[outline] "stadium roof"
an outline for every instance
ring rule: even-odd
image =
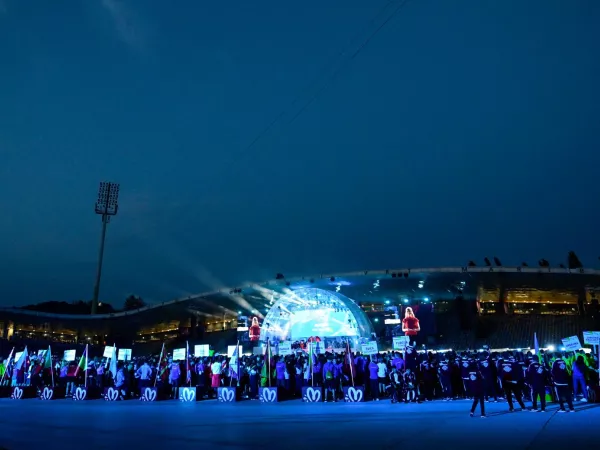
[[[454,299],[461,290],[466,298],[475,298],[479,286],[490,289],[502,285],[507,288],[531,287],[572,291],[600,285],[600,270],[589,269],[540,268],[518,267],[443,267],[439,268],[411,268],[388,270],[370,270],[299,277],[288,279],[282,276],[260,283],[253,283],[210,291],[144,307],[140,309],[109,314],[89,315],[61,315],[14,308],[0,308],[0,315],[7,318],[19,316],[22,320],[27,316],[29,321],[59,320],[67,322],[82,321],[87,322],[120,319],[136,322],[146,322],[181,318],[182,313],[202,315],[212,317],[243,314],[264,316],[270,305],[282,294],[299,288],[314,287],[338,291],[358,303],[382,303],[388,300],[394,304],[404,299],[419,300],[426,298],[433,300]]]

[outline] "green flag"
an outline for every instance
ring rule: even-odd
[[[52,361],[51,350],[50,345],[49,347],[45,354],[44,359],[44,364],[43,368],[46,369],[52,369]]]
[[[76,377],[80,369],[85,371],[88,365],[87,350],[87,345],[84,353],[81,358],[75,373],[75,375]]]

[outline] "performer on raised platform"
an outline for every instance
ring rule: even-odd
[[[249,335],[250,341],[255,342],[259,340],[260,338],[261,329],[257,317],[253,317],[252,320],[252,324],[249,329]]]
[[[410,342],[416,342],[418,334],[420,331],[420,326],[418,318],[415,315],[411,307],[407,307],[405,311],[405,317],[402,322],[402,330],[405,334],[405,335],[410,337]]]

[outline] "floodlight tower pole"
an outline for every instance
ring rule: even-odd
[[[110,182],[101,182],[98,193],[98,199],[95,205],[95,213],[102,216],[102,228],[96,277],[91,308],[91,314],[97,314],[100,285],[103,261],[104,249],[107,225],[110,221],[110,217],[116,215],[118,210],[118,202],[119,184]]]

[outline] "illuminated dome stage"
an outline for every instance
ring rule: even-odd
[[[306,340],[312,337],[327,338],[369,338],[374,331],[366,315],[354,301],[338,292],[315,288],[301,288],[282,295],[270,308],[263,322],[260,338],[261,342],[294,341]]]

